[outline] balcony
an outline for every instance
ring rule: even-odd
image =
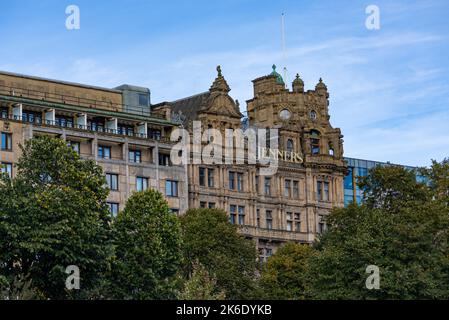
[[[152,140],[167,143],[171,143],[169,137],[164,137],[156,134],[148,133],[150,134],[145,134],[134,132],[122,132],[119,130],[106,128],[93,125],[81,125],[69,122],[62,123],[54,120],[47,120],[35,117],[31,119],[27,118],[26,119],[20,116],[13,115],[9,115],[4,112],[0,113],[0,120],[8,120],[16,122],[20,122],[26,124],[30,124],[38,126],[49,127],[63,128],[75,130],[85,131],[95,133],[102,133],[114,135],[119,136],[126,136],[136,138]]]
[[[284,242],[287,241],[295,241],[308,242],[308,235],[307,233],[277,229],[272,229],[260,228],[248,225],[242,225],[244,226],[239,226],[239,230],[243,235],[256,238],[269,239],[271,240]]]

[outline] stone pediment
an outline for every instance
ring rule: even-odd
[[[225,95],[224,93],[216,94],[212,93],[206,101],[201,111],[207,113],[211,113],[235,118],[236,117],[240,118],[243,116],[240,111],[236,103],[227,93]]]

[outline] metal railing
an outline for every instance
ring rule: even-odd
[[[97,109],[110,110],[118,112],[123,112],[138,115],[157,118],[161,119],[165,119],[164,115],[152,113],[150,111],[151,107],[132,106],[128,105],[114,103],[111,101],[107,101],[91,99],[63,94],[58,94],[46,91],[41,91],[0,85],[0,94],[15,97],[19,97],[64,104],[73,105]]]
[[[157,134],[145,134],[133,132],[121,132],[118,130],[95,126],[89,125],[80,125],[72,123],[66,123],[62,124],[57,121],[43,119],[39,118],[35,118],[31,119],[21,117],[14,115],[9,115],[4,112],[0,112],[0,119],[5,120],[11,120],[28,124],[31,124],[39,126],[47,126],[54,127],[71,129],[75,129],[92,132],[112,134],[115,135],[132,137],[144,139],[149,139],[167,143],[171,143],[169,137],[161,136]]]

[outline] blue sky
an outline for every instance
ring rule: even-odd
[[[319,78],[323,78],[329,89],[331,121],[333,126],[341,128],[344,135],[346,156],[413,165],[428,165],[431,159],[441,160],[449,155],[449,42],[449,2],[444,0],[412,1],[311,1],[256,1],[250,0],[232,1],[104,1],[19,0],[0,2],[0,70],[8,71],[108,87],[127,83],[149,87],[152,92],[152,103],[180,98],[207,90],[216,75],[215,66],[221,64],[224,75],[232,89],[231,94],[245,108],[245,101],[252,97],[252,79],[270,73],[272,63],[288,68],[288,83],[299,73],[305,82],[306,89],[313,89]],[[78,5],[81,12],[81,30],[67,30],[65,8],[72,4]],[[365,8],[372,3],[380,8],[380,30],[365,29]],[[281,43],[281,12],[285,12],[286,52],[284,60]]]

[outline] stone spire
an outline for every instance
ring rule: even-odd
[[[220,66],[217,66],[216,71],[217,69],[217,76],[214,81],[212,85],[209,90],[211,92],[223,92],[227,93],[231,90],[230,89],[226,81],[222,75],[221,68]]]
[[[293,92],[304,92],[304,83],[302,79],[300,77],[298,73],[297,72],[296,77],[292,84]]]

